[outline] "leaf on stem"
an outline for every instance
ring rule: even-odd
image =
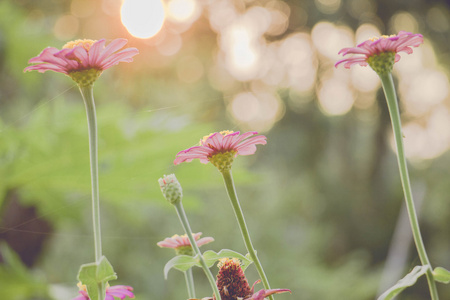
[[[241,262],[241,266],[244,271],[252,262],[251,258],[247,255],[245,256],[239,253],[232,250],[227,249],[223,249],[217,253],[211,250],[207,251],[203,254],[205,261],[208,266],[209,267],[213,266],[215,262],[223,258],[236,258],[240,260]]]
[[[445,268],[440,267],[436,267],[433,272],[433,276],[436,281],[446,284],[450,283],[450,271],[445,269]]]
[[[430,269],[430,265],[427,265],[423,266],[418,266],[414,267],[412,271],[403,278],[399,280],[396,284],[381,295],[377,300],[388,300],[392,299],[399,294],[406,288],[414,285],[419,277],[423,275]]]
[[[173,258],[167,262],[164,268],[164,275],[165,279],[167,279],[168,271],[169,273],[170,269],[174,268],[183,272],[187,271],[187,270],[198,263],[198,261],[195,257],[187,255],[178,255]]]
[[[114,271],[112,266],[105,256],[102,257],[99,262],[84,264],[81,266],[78,275],[78,279],[86,288],[88,295],[91,300],[98,300],[98,294],[99,286],[106,283],[111,280],[117,279],[116,273]]]
[[[217,261],[223,258],[236,258],[240,260],[242,269],[245,270],[252,262],[249,256],[245,256],[237,252],[227,249],[223,249],[217,253],[211,250],[207,251],[203,253],[203,257],[208,268],[212,267]],[[184,272],[193,266],[201,267],[200,261],[196,256],[180,255],[173,258],[165,265],[164,270],[164,276],[166,280],[168,273],[173,267],[178,270]]]

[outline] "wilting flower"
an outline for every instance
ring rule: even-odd
[[[157,243],[158,246],[164,248],[173,248],[177,255],[188,255],[192,256],[194,254],[192,248],[191,244],[186,234],[180,236],[176,234],[169,238],[165,238],[164,240]],[[198,247],[214,241],[213,237],[208,237],[200,238],[203,232],[200,232],[193,234],[195,240]]]
[[[200,141],[199,146],[195,146],[179,152],[174,162],[175,165],[185,162],[189,162],[198,158],[202,164],[210,162],[219,169],[219,171],[229,170],[234,159],[239,155],[251,155],[255,153],[257,144],[266,144],[266,137],[262,135],[256,136],[257,132],[247,132],[241,135],[240,132],[226,131],[221,131],[206,136]]]
[[[30,59],[29,62],[35,64],[25,68],[24,71],[29,71],[36,70],[41,73],[51,70],[65,74],[69,76],[80,86],[86,86],[91,84],[101,75],[102,71],[107,69],[121,62],[130,62],[134,59],[132,57],[140,52],[135,48],[127,48],[117,52],[127,43],[127,39],[116,39],[111,42],[105,47],[105,38],[97,41],[84,39],[86,40],[75,40],[64,45],[62,50],[53,47],[49,47],[45,49],[36,57]]]
[[[392,71],[394,63],[400,60],[399,52],[405,52],[410,55],[413,51],[411,47],[417,47],[423,43],[423,36],[420,34],[413,34],[405,31],[401,31],[397,35],[383,36],[367,40],[354,47],[348,48],[344,48],[338,52],[344,56],[348,54],[354,54],[356,55],[339,61],[335,65],[336,67],[343,63],[345,68],[349,68],[353,65],[358,64],[362,66],[370,65],[378,74],[384,74]]]
[[[105,300],[115,300],[115,296],[116,297],[122,300],[128,297],[132,299],[135,297],[133,293],[132,294],[133,288],[129,286],[120,285],[112,286],[107,285],[106,290],[106,295]],[[71,299],[74,300],[90,300],[86,288],[86,286],[81,284],[81,283],[82,282],[78,283],[79,291],[80,295],[75,298]]]
[[[267,290],[263,289],[255,293],[254,292],[254,286],[261,281],[257,281],[250,287],[238,259],[232,258],[225,258],[220,260],[219,265],[218,263],[219,271],[216,283],[222,300],[235,300],[239,299],[246,300],[263,300],[267,297],[273,294],[288,292],[292,292],[288,289],[273,289]],[[215,300],[215,297],[210,297],[208,298],[204,298],[201,300]]]

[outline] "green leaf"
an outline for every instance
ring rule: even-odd
[[[433,276],[436,281],[446,284],[450,283],[450,271],[449,271],[444,268],[440,267],[436,267],[433,272]]]
[[[80,268],[78,275],[78,279],[82,284],[86,286],[87,291],[88,295],[91,300],[99,300],[98,297],[99,288],[101,284],[105,284],[110,280],[118,279],[114,271],[112,266],[107,259],[103,256],[98,263],[93,263],[83,264]]]
[[[232,250],[227,249],[223,249],[217,253],[211,250],[207,251],[203,254],[205,261],[208,266],[209,267],[213,266],[215,262],[223,258],[236,258],[240,260],[241,260],[241,266],[244,271],[252,262],[252,261],[248,255],[246,256]]]
[[[237,258],[241,260],[241,266],[244,271],[252,262],[248,255],[246,256],[234,251],[226,249],[223,249],[217,253],[211,250],[207,251],[203,253],[203,257],[209,269],[213,264],[222,258]],[[183,272],[187,271],[190,267],[196,266],[201,267],[200,261],[196,256],[180,255],[173,258],[167,262],[164,268],[164,276],[166,280],[167,278],[168,272],[173,268]]]
[[[191,256],[185,255],[180,255],[173,258],[167,262],[164,268],[164,275],[165,279],[167,279],[168,271],[169,273],[170,269],[174,268],[183,272],[186,271],[198,263],[197,259]]]
[[[101,283],[105,283],[111,280],[113,280],[117,279],[117,276],[111,264],[104,255],[103,255],[98,264],[96,278],[97,278],[97,282]]]
[[[423,275],[430,269],[430,268],[429,264],[425,266],[417,266],[408,274],[403,278],[396,283],[396,284],[381,295],[378,299],[379,300],[388,300],[392,299],[399,294],[406,288],[414,285],[419,277]]]

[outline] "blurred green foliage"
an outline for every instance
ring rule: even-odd
[[[255,246],[273,288],[291,288],[293,295],[281,295],[276,298],[365,300],[376,298],[382,270],[402,203],[402,193],[395,159],[386,136],[390,126],[383,96],[379,93],[375,105],[365,109],[354,109],[345,115],[335,117],[325,116],[318,107],[315,95],[300,95],[311,99],[295,109],[287,104],[285,114],[267,134],[269,144],[260,147],[254,156],[237,158],[233,168],[238,191]],[[142,63],[122,64],[104,73],[95,86],[99,131],[100,189],[104,254],[108,257],[119,277],[117,284],[133,285],[138,299],[186,299],[183,275],[174,272],[164,281],[163,269],[173,252],[157,247],[155,243],[182,230],[174,210],[161,196],[157,180],[161,175],[175,172],[184,189],[184,204],[194,232],[202,231],[204,236],[213,236],[216,241],[208,246],[216,252],[225,247],[244,254],[245,250],[219,174],[212,166],[194,162],[174,167],[172,162],[177,152],[193,145],[204,135],[222,129],[240,130],[240,125],[228,117],[225,104],[230,96],[213,89],[207,77],[193,84],[180,83],[175,74],[178,61],[184,55],[196,53],[206,65],[210,64],[217,44],[215,35],[201,18],[197,25],[183,34],[183,48],[171,60],[155,55],[153,49],[127,35],[131,46],[142,45],[141,56],[148,60],[163,60],[163,67],[148,68]],[[90,187],[87,128],[83,103],[77,89],[67,77],[54,73],[22,73],[28,59],[48,46],[61,46],[62,42],[53,37],[52,27],[58,16],[67,13],[70,1],[6,1],[0,3],[0,217],[4,211],[7,191],[17,190],[22,206],[36,206],[39,218],[51,222],[55,231],[42,234],[46,242],[37,262],[28,270],[3,243],[0,252],[4,260],[0,265],[0,289],[3,298],[15,300],[66,299],[76,295],[76,275],[80,265],[93,260],[93,240],[91,232]],[[450,156],[447,152],[436,158],[411,164],[412,185],[423,187],[425,202],[422,209],[421,220],[424,238],[432,264],[450,268],[450,210],[448,205]],[[407,11],[416,16],[422,33],[432,40],[439,59],[448,74],[449,31],[421,20],[422,12],[436,4],[446,13],[449,7],[445,2],[416,0],[412,1],[364,1],[377,8],[377,19],[372,21],[384,32],[395,12]],[[342,8],[333,14],[327,14],[317,9],[318,1],[286,1],[292,8],[291,23],[308,30],[321,20],[346,23],[356,29],[366,15],[357,18],[344,9],[354,1],[343,1]],[[426,283],[422,281],[397,298],[413,300],[429,299]],[[211,295],[208,284],[200,270],[194,270],[198,297]],[[408,257],[402,276],[418,264],[416,252],[411,248],[405,250]],[[438,285],[442,299],[450,298],[450,287]],[[280,89],[282,103],[290,103],[293,94]],[[0,235],[6,231],[21,234],[21,225],[13,228],[0,228]],[[256,271],[249,267],[246,272],[251,282],[257,280]],[[81,39],[91,33],[86,25],[79,33]]]

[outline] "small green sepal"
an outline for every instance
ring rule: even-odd
[[[114,271],[112,266],[105,256],[102,256],[99,262],[90,263],[81,265],[78,275],[78,279],[86,288],[88,295],[91,300],[98,300],[98,292],[99,288],[102,284],[106,284],[108,281],[117,279],[117,275]]]
[[[433,276],[436,281],[442,283],[446,284],[450,283],[450,271],[444,268],[440,267],[436,267],[433,272]]]
[[[418,278],[425,274],[427,271],[431,269],[429,265],[424,265],[426,266],[418,266],[414,267],[412,271],[403,278],[397,282],[394,286],[389,289],[380,296],[379,296],[377,300],[388,300],[392,299],[399,294],[405,289],[408,287],[412,286],[416,283]]]

